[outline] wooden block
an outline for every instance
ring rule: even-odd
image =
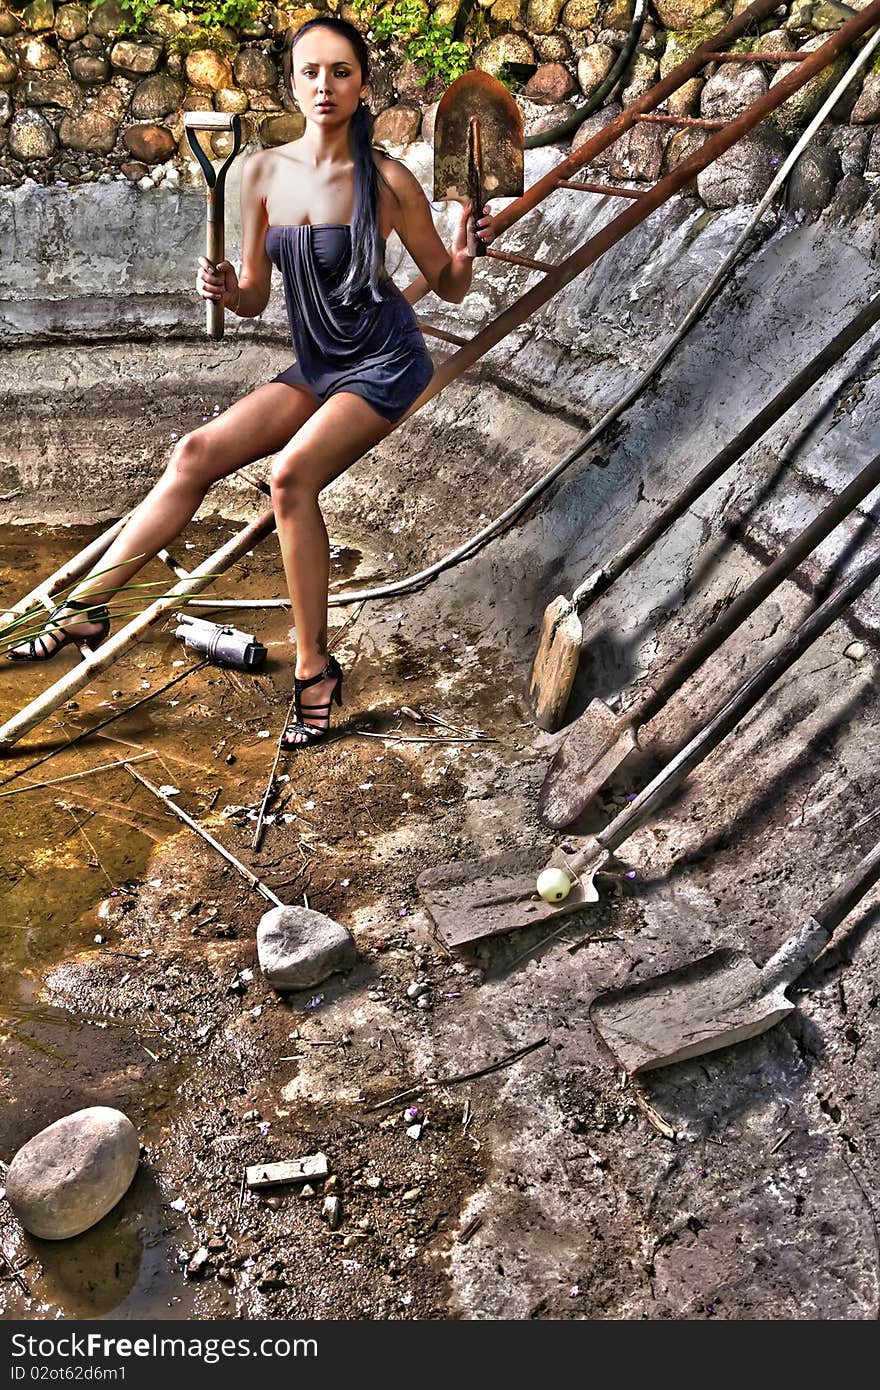
[[[323,1179],[329,1175],[329,1165],[326,1155],[319,1153],[296,1159],[246,1167],[246,1180],[248,1188],[252,1190],[261,1190],[283,1185]]]
[[[530,694],[535,721],[540,728],[553,733],[561,726],[565,710],[576,674],[583,636],[581,623],[577,611],[564,596],[557,596],[545,610],[538,647],[531,675]]]

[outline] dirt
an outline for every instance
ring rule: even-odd
[[[346,706],[328,745],[284,759],[262,846],[252,849],[255,818],[290,695],[289,615],[269,609],[247,619],[270,646],[267,672],[254,678],[205,667],[106,731],[53,760],[29,776],[57,776],[150,747],[158,757],[139,765],[283,898],[329,912],[355,933],[358,967],[305,994],[278,996],[260,982],[254,931],[266,904],[217,855],[120,770],[0,801],[4,842],[13,845],[2,940],[6,1091],[0,1146],[5,1161],[37,1129],[83,1104],[118,1104],[137,1124],[145,1148],[140,1175],[124,1201],[91,1232],[59,1247],[28,1238],[2,1205],[2,1249],[26,1285],[0,1281],[5,1316],[419,1318],[875,1318],[879,1301],[875,1202],[880,1158],[871,1089],[878,1059],[876,893],[793,993],[798,1010],[764,1037],[626,1086],[588,1021],[592,998],[731,941],[763,961],[870,845],[877,703],[872,650],[861,664],[844,657],[852,633],[839,623],[624,851],[637,877],[607,881],[599,908],[566,918],[560,930],[526,929],[449,956],[419,903],[414,880],[428,865],[547,840],[536,818],[537,789],[557,740],[527,722],[526,603],[512,604],[503,546],[420,597],[334,614],[333,642],[346,673]],[[791,584],[674,701],[578,828],[601,826],[805,609],[804,593]],[[168,680],[185,654],[169,632],[143,644],[7,762],[7,775],[52,744]],[[325,1152],[344,1216],[337,1232],[320,1219],[324,1191],[257,1196],[241,1186],[246,1165]],[[692,602],[657,624],[648,665],[661,669],[755,565],[732,546]],[[239,597],[283,591],[273,541],[226,590]],[[608,646],[583,665],[570,713],[607,686],[618,654]],[[484,742],[408,743],[445,732],[414,720],[407,710],[434,714]],[[337,571],[356,583],[382,561],[363,542]],[[35,675],[13,667],[4,674],[4,711],[17,707]],[[601,611],[594,630],[619,633],[626,662],[645,662],[612,612]],[[519,1062],[475,1079],[444,1084],[532,1046]],[[45,553],[74,548],[68,532],[40,536]],[[208,1251],[198,1277],[186,1277],[193,1255]],[[406,990],[427,983],[424,1008]],[[207,525],[196,553],[217,539]]]

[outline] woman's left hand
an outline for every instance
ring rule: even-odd
[[[473,250],[469,249],[468,228],[468,223],[471,213],[471,203],[465,203],[462,207],[459,221],[453,238],[452,249],[453,255],[459,258],[473,258]],[[495,238],[497,234],[494,227],[494,220],[488,202],[483,209],[483,214],[476,222],[476,235],[484,245],[489,245]]]

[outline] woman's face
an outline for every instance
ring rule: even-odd
[[[344,125],[353,115],[360,99],[368,89],[354,50],[348,39],[328,28],[316,27],[296,43],[291,52],[291,88],[305,117],[319,126],[334,127]]]

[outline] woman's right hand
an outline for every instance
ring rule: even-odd
[[[240,289],[235,271],[230,262],[223,260],[215,268],[206,257],[200,256],[196,280],[196,290],[203,299],[222,303],[226,309],[235,309],[240,299]]]

